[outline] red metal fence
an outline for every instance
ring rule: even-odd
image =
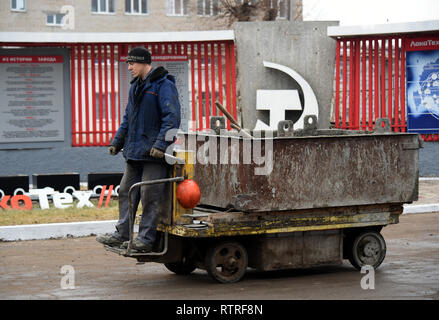
[[[386,117],[390,119],[392,132],[406,132],[407,128],[406,109],[406,102],[405,47],[404,42],[406,38],[402,36],[381,36],[376,37],[345,38],[337,39],[335,83],[334,118],[335,127],[343,129],[370,131],[374,130],[376,118]],[[421,135],[427,141],[439,141],[439,134]]]
[[[217,111],[214,101],[220,101],[237,119],[235,71],[235,50],[233,40],[215,41],[147,43],[107,43],[43,44],[47,46],[66,47],[71,49],[70,71],[71,92],[72,146],[107,146],[118,129],[122,117],[120,101],[121,83],[119,68],[120,55],[127,55],[128,50],[135,46],[143,46],[150,50],[153,55],[187,55],[189,63],[189,98],[193,124],[190,126],[191,130],[201,130],[208,129],[210,125],[209,116],[223,113]],[[344,38],[337,40],[335,83],[334,118],[335,127],[340,129],[373,131],[377,117],[390,117],[392,131],[405,132],[407,128],[405,82],[406,84],[405,63],[404,36],[378,36],[376,37]],[[427,141],[439,141],[439,134],[421,136]],[[27,47],[42,46],[28,43],[13,45]],[[230,128],[230,123],[227,119],[227,127]]]
[[[237,115],[237,110],[235,74],[235,49],[234,42],[230,40],[215,41],[144,43],[48,43],[1,43],[5,46],[26,47],[60,47],[69,48],[71,53],[70,66],[72,141],[72,146],[107,146],[115,134],[120,124],[125,106],[121,106],[120,98],[122,82],[129,79],[120,79],[120,71],[119,67],[126,68],[126,64],[120,65],[120,57],[127,54],[130,49],[136,46],[145,46],[153,55],[187,55],[189,65],[189,106],[192,117],[191,130],[204,130],[210,127],[210,115],[224,115],[216,110],[215,101],[220,101],[236,119]],[[227,119],[227,126],[230,130],[230,123]]]
[[[236,99],[235,66],[234,45],[233,41],[203,41],[203,42],[122,44],[70,44],[71,54],[72,146],[107,146],[118,129],[121,119],[121,109],[119,96],[121,87],[119,72],[119,65],[120,57],[128,52],[133,46],[145,46],[153,55],[187,55],[189,59],[189,97],[193,124],[189,127],[193,130],[201,130],[210,128],[209,117],[217,114],[215,100],[221,103],[237,118]],[[125,64],[120,67],[126,68]]]

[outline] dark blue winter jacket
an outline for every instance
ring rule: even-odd
[[[166,132],[171,129],[179,129],[181,118],[181,108],[178,97],[178,93],[175,84],[175,78],[171,75],[162,67],[158,67],[149,73],[143,86],[137,87],[139,79],[136,79],[132,82],[129,93],[129,99],[123,120],[111,144],[118,150],[123,149],[123,156],[128,160],[145,160],[149,161],[154,160],[149,154],[152,147],[165,151],[172,141],[165,141]]]

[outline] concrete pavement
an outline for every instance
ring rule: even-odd
[[[353,268],[347,260],[340,265],[265,272],[249,269],[241,282],[226,285],[218,284],[203,269],[196,269],[191,275],[178,276],[167,270],[163,264],[151,263],[137,264],[135,259],[123,257],[107,251],[92,237],[47,240],[0,242],[0,299],[135,299],[168,300],[194,300],[217,299],[233,301],[259,299],[287,300],[306,299],[324,299],[347,300],[355,299],[378,300],[401,299],[405,300],[420,299],[439,299],[439,213],[426,213],[424,214],[405,214],[400,217],[400,223],[388,226],[383,229],[382,234],[387,244],[387,253],[384,261],[371,278],[372,273],[365,274]],[[368,276],[368,283],[374,283],[374,287],[366,289],[362,285],[364,276]],[[377,310],[366,308],[360,312],[372,314],[382,313],[381,308]],[[64,289],[67,278],[75,288]],[[394,316],[395,305],[391,309]],[[424,310],[416,309],[419,314]]]

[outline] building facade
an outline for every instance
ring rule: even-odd
[[[0,27],[1,31],[44,32],[151,32],[176,31],[195,31],[231,29],[230,19],[224,15],[225,10],[221,0],[68,0],[5,0],[0,2]],[[266,3],[265,8],[272,8],[277,20],[302,20],[301,10],[302,6],[302,0],[260,0],[261,3]],[[229,0],[228,3],[241,4],[242,0]],[[249,4],[256,5],[259,1],[251,0]],[[251,19],[263,19],[260,14]]]

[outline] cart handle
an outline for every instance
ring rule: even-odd
[[[174,178],[169,178],[152,180],[142,181],[134,184],[130,187],[128,195],[129,205],[129,222],[130,238],[127,250],[128,254],[131,250],[131,246],[133,238],[135,212],[133,212],[132,194],[135,188],[145,185],[150,185],[163,183],[174,182],[179,182],[184,180],[184,177],[172,177]]]

